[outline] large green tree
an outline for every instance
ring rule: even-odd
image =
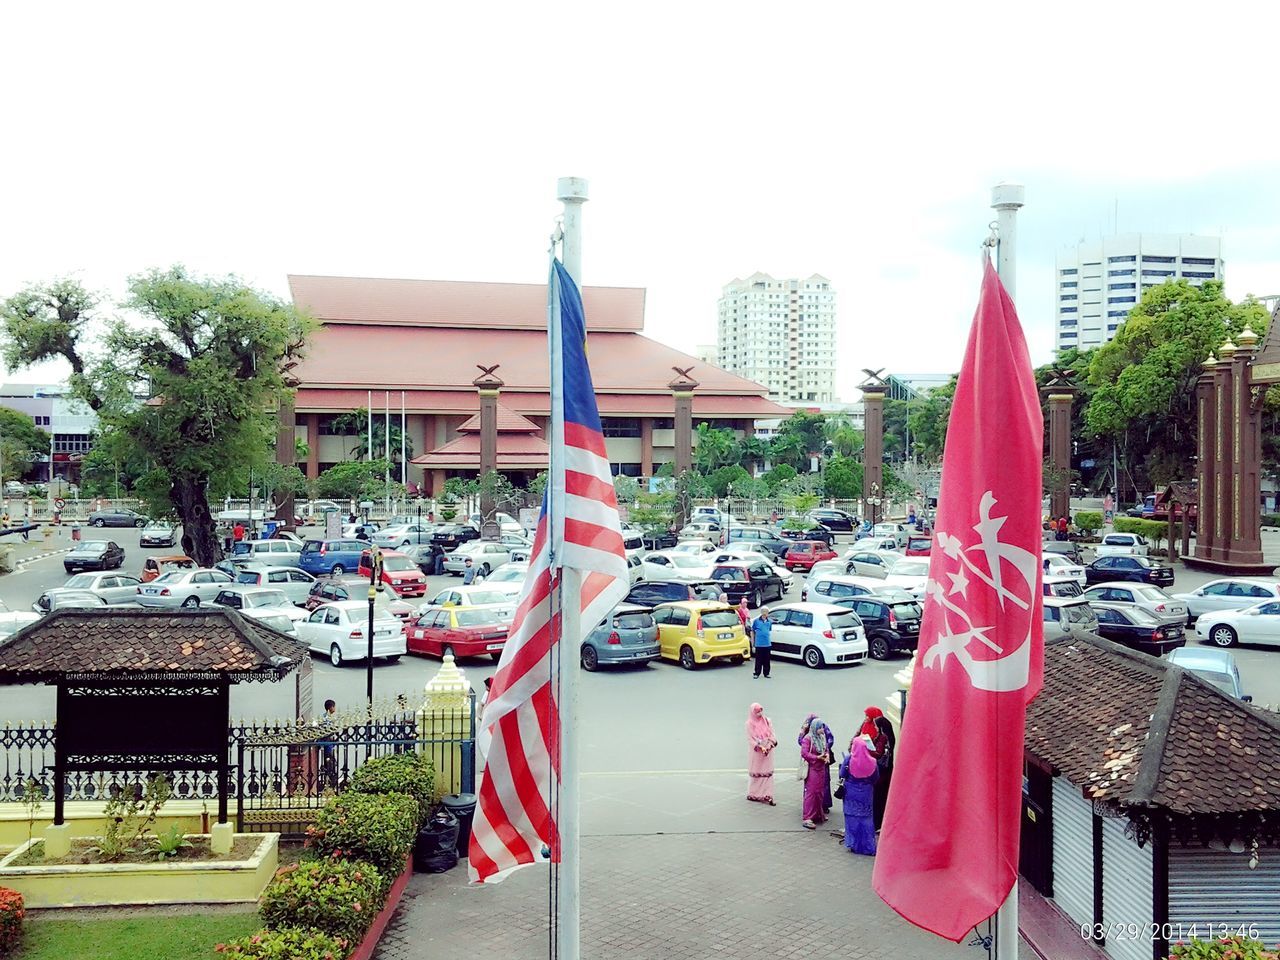
[[[712,427],[703,421],[697,424],[693,440],[694,444],[693,457],[694,465],[705,474],[709,474],[722,467],[735,463],[738,456],[738,444],[733,431]]]
[[[863,465],[847,456],[837,456],[828,460],[824,466],[823,475],[824,494],[829,498],[846,500],[860,498],[862,494],[863,472]]]
[[[36,426],[31,416],[6,407],[0,407],[0,456],[2,460],[2,475],[0,481],[20,479],[30,470],[35,459],[49,454],[50,438],[47,433]]]
[[[71,365],[71,387],[97,414],[104,429],[121,432],[152,460],[154,470],[168,480],[168,498],[183,527],[182,549],[204,566],[220,560],[222,554],[206,492],[212,480],[229,470],[266,464],[277,427],[271,412],[290,397],[284,373],[301,355],[313,323],[291,306],[233,279],[205,279],[192,276],[181,266],[132,277],[124,307],[134,314],[134,323],[121,319],[105,322],[105,334],[94,336],[104,319],[97,316],[97,299],[74,281],[64,280],[23,290],[0,305],[0,318],[7,336],[4,352],[9,367],[22,367],[59,357]],[[150,396],[139,404],[135,394],[142,387]]]
[[[1092,391],[1084,417],[1089,433],[1117,443],[1135,481],[1149,488],[1191,475],[1197,440],[1195,385],[1208,355],[1218,349],[1228,337],[1235,339],[1247,324],[1261,337],[1269,322],[1264,306],[1249,298],[1238,305],[1225,298],[1221,281],[1208,281],[1198,287],[1180,279],[1149,288],[1117,332],[1115,338],[1092,353],[1087,382]]]

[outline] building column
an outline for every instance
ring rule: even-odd
[[[1260,529],[1261,392],[1255,404],[1250,376],[1250,363],[1259,338],[1247,327],[1241,334],[1232,365],[1232,380],[1235,412],[1232,466],[1233,474],[1232,529],[1228,561],[1240,564],[1263,564]]]
[[[888,385],[876,375],[861,385],[865,414],[864,438],[863,518],[875,523],[880,521],[884,494],[883,471],[883,406]]]
[[[497,470],[497,403],[503,381],[493,373],[499,366],[495,365],[487,368],[481,366],[483,373],[472,382],[478,389],[480,408],[480,459],[479,478],[483,479],[489,473]],[[480,499],[481,533],[487,539],[497,539],[500,534],[498,524],[489,522],[496,509],[491,494],[482,491]]]
[[[1229,551],[1232,532],[1233,470],[1231,462],[1233,446],[1234,391],[1232,385],[1233,361],[1236,348],[1229,339],[1219,350],[1219,362],[1214,371],[1217,414],[1218,414],[1215,442],[1214,476],[1216,505],[1215,514],[1215,548],[1213,558],[1220,561],[1225,560]]]
[[[1217,516],[1215,452],[1217,448],[1217,396],[1214,373],[1218,360],[1211,354],[1205,362],[1196,386],[1198,437],[1197,482],[1198,507],[1197,512],[1197,535],[1195,558],[1202,560],[1215,559]]]
[[[1056,381],[1046,388],[1050,429],[1049,446],[1050,467],[1053,473],[1049,486],[1050,506],[1050,516],[1054,519],[1065,516],[1070,517],[1071,433],[1071,412],[1076,390],[1067,384]]]
[[[690,374],[691,368],[673,368],[677,375],[668,385],[672,391],[674,403],[674,470],[677,481],[692,470],[692,406],[694,391],[699,384]],[[677,499],[674,522],[682,528],[688,520],[690,509],[687,497],[682,496]]]
[[[438,498],[444,495],[445,487],[445,469],[433,469],[425,474],[425,479],[429,487],[428,495],[433,498]]]
[[[651,476],[653,469],[653,417],[640,417],[641,442],[640,471],[641,478]]]
[[[306,474],[309,480],[314,480],[319,476],[318,459],[319,435],[319,414],[315,413],[305,414],[306,420],[308,455],[306,465]]]

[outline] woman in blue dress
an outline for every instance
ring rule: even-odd
[[[874,855],[877,849],[874,819],[874,786],[879,776],[878,766],[868,747],[866,740],[859,735],[850,742],[850,752],[842,761],[840,767],[840,781],[844,788],[843,809],[845,823],[844,844],[852,853]]]

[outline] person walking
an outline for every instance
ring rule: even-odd
[[[802,824],[806,829],[813,830],[827,818],[823,806],[824,784],[829,791],[829,766],[830,754],[821,720],[816,717],[810,722],[808,734],[800,739],[801,762],[808,765],[803,788]]]
[[[748,801],[765,803],[771,806],[776,805],[773,795],[774,773],[774,760],[771,753],[777,744],[771,722],[765,714],[761,704],[755,702],[750,706],[746,727],[749,748],[748,771],[749,780],[747,797]]]
[[[749,630],[751,636],[754,664],[753,678],[759,678],[762,674],[767,680],[770,676],[771,656],[771,634],[772,624],[769,618],[769,611],[767,607],[762,607],[757,618],[750,623]]]
[[[477,572],[475,569],[471,558],[467,557],[464,561],[463,585],[472,585],[475,581]]]
[[[877,848],[876,828],[873,821],[874,789],[879,779],[879,772],[876,759],[872,756],[865,737],[859,735],[850,742],[849,752],[841,762],[839,776],[843,795],[842,800],[845,825],[843,843],[850,852],[865,855],[875,855]]]
[[[750,620],[749,608],[746,596],[744,594],[736,608],[740,622],[744,629],[747,630]]]
[[[233,543],[239,543],[244,539],[245,533],[245,528],[242,522],[237,521],[233,527],[232,533]]]

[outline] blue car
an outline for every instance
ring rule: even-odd
[[[348,572],[354,573],[358,568],[362,552],[369,549],[368,542],[356,539],[326,540],[309,540],[305,541],[299,557],[298,566],[303,570],[315,576],[331,575],[338,576]]]

